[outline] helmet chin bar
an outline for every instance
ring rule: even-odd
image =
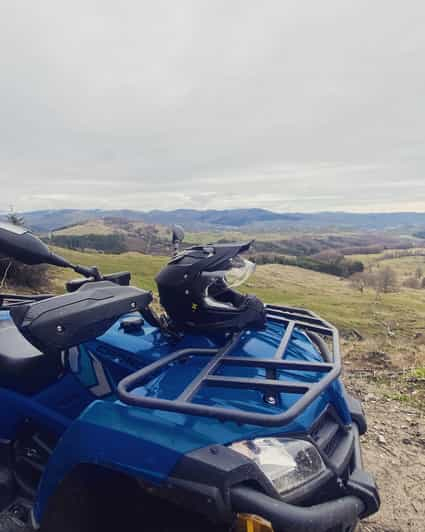
[[[217,282],[207,287],[203,303],[208,307],[234,310],[238,310],[243,304],[246,298],[247,297],[229,288],[223,283],[224,288],[219,286]]]

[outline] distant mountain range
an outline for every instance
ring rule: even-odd
[[[193,231],[223,230],[256,231],[296,230],[340,228],[370,230],[386,230],[394,228],[425,228],[425,213],[404,212],[390,213],[356,213],[334,212],[304,213],[278,213],[262,209],[197,210],[187,209],[179,209],[171,211],[153,210],[148,212],[129,210],[108,210],[92,209],[88,210],[68,209],[42,210],[21,213],[25,220],[27,226],[38,232],[45,232],[95,219],[111,217],[162,225],[181,224],[187,229]]]

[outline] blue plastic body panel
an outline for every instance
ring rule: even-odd
[[[225,340],[219,337],[187,336],[177,343],[172,344],[155,328],[145,324],[141,332],[128,334],[121,329],[119,320],[104,336],[70,351],[64,375],[53,385],[30,397],[23,396],[9,390],[0,389],[1,412],[0,417],[0,438],[12,440],[20,423],[27,417],[62,436],[43,475],[34,509],[35,519],[40,521],[49,499],[65,476],[81,463],[91,463],[122,471],[156,484],[164,483],[183,454],[211,444],[229,444],[235,441],[276,434],[306,433],[328,404],[332,404],[346,424],[350,422],[350,415],[343,393],[343,385],[337,380],[293,421],[283,427],[268,428],[208,418],[129,406],[117,400],[115,390],[119,381],[131,373],[176,350],[188,347],[215,348],[222,346]],[[206,362],[200,357],[194,357],[183,364],[177,364],[134,392],[144,395],[173,398],[178,394],[185,382],[189,382]],[[205,404],[218,404],[231,408],[248,407],[254,411],[271,413],[276,406],[266,404],[261,391],[247,390],[217,389],[210,387],[197,399]],[[272,358],[284,332],[284,325],[269,322],[266,330],[247,332],[238,354],[261,358]],[[307,335],[301,331],[295,331],[285,356],[287,360],[321,361],[321,355]],[[219,374],[243,377],[265,378],[265,369],[253,367],[238,368],[226,367]],[[311,381],[321,376],[298,370],[295,376],[282,370],[279,378]],[[292,395],[280,394],[281,407],[289,407],[296,398]],[[9,319],[8,312],[0,312],[0,319]]]

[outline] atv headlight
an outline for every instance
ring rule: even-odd
[[[326,469],[322,459],[316,448],[309,442],[302,440],[296,440],[281,438],[260,438],[258,439],[238,442],[231,445],[230,448],[242,454],[256,463],[272,483],[281,495],[310,481],[319,476]]]

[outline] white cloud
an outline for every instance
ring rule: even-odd
[[[131,1],[119,4],[108,0],[78,0],[74,2],[6,0],[0,4],[0,211],[12,204],[21,210],[58,207],[205,208],[258,206],[279,210],[425,210],[425,107],[422,102],[425,85],[425,38],[422,22],[425,11],[423,2],[412,0],[408,3],[364,0],[284,1],[229,0]]]

